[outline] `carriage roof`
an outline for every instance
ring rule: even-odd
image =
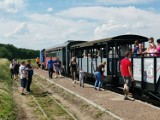
[[[101,39],[90,41],[83,43],[74,45],[71,47],[83,47],[94,46],[95,44],[108,42],[109,43],[111,44],[109,45],[114,45],[114,43],[121,44],[134,44],[134,43],[137,39],[140,43],[148,41],[148,38],[143,36],[128,34],[130,35],[122,35],[114,37]]]

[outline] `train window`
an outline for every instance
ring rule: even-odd
[[[46,57],[56,57],[58,55],[54,52],[50,52],[52,53],[48,53],[47,52]]]
[[[86,50],[83,50],[83,53],[82,55],[85,59],[87,56]]]
[[[125,56],[125,53],[128,49],[129,51],[129,46],[127,45],[120,45],[120,56],[123,56],[121,57]]]

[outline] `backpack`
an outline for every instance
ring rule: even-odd
[[[33,70],[30,70],[29,73],[30,76],[33,76],[33,72],[34,74]]]

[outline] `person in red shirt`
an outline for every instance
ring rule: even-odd
[[[127,100],[128,98],[129,91],[129,87],[131,83],[131,79],[133,81],[134,80],[133,76],[132,71],[131,61],[129,59],[131,56],[131,52],[130,51],[126,51],[125,54],[125,58],[122,59],[120,63],[121,67],[120,65],[121,71],[121,75],[123,76],[124,80],[124,86],[123,90],[125,95],[124,100]]]

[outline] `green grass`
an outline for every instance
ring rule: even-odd
[[[46,94],[47,93],[43,91],[38,87],[34,84],[32,84],[32,88],[34,92],[35,91],[33,94],[36,99],[47,115],[49,119],[53,119],[51,120],[58,119],[73,120],[73,118],[60,106],[52,99]]]
[[[12,95],[12,81],[10,77],[9,64],[10,64],[8,60],[6,59],[0,59],[0,119],[9,120],[15,120],[14,105],[14,103]]]
[[[37,58],[33,59],[30,59],[31,61],[31,63],[33,66],[37,66],[36,61],[35,59]],[[25,61],[27,64],[27,62],[29,59],[19,59],[16,61],[22,62],[20,61]]]

